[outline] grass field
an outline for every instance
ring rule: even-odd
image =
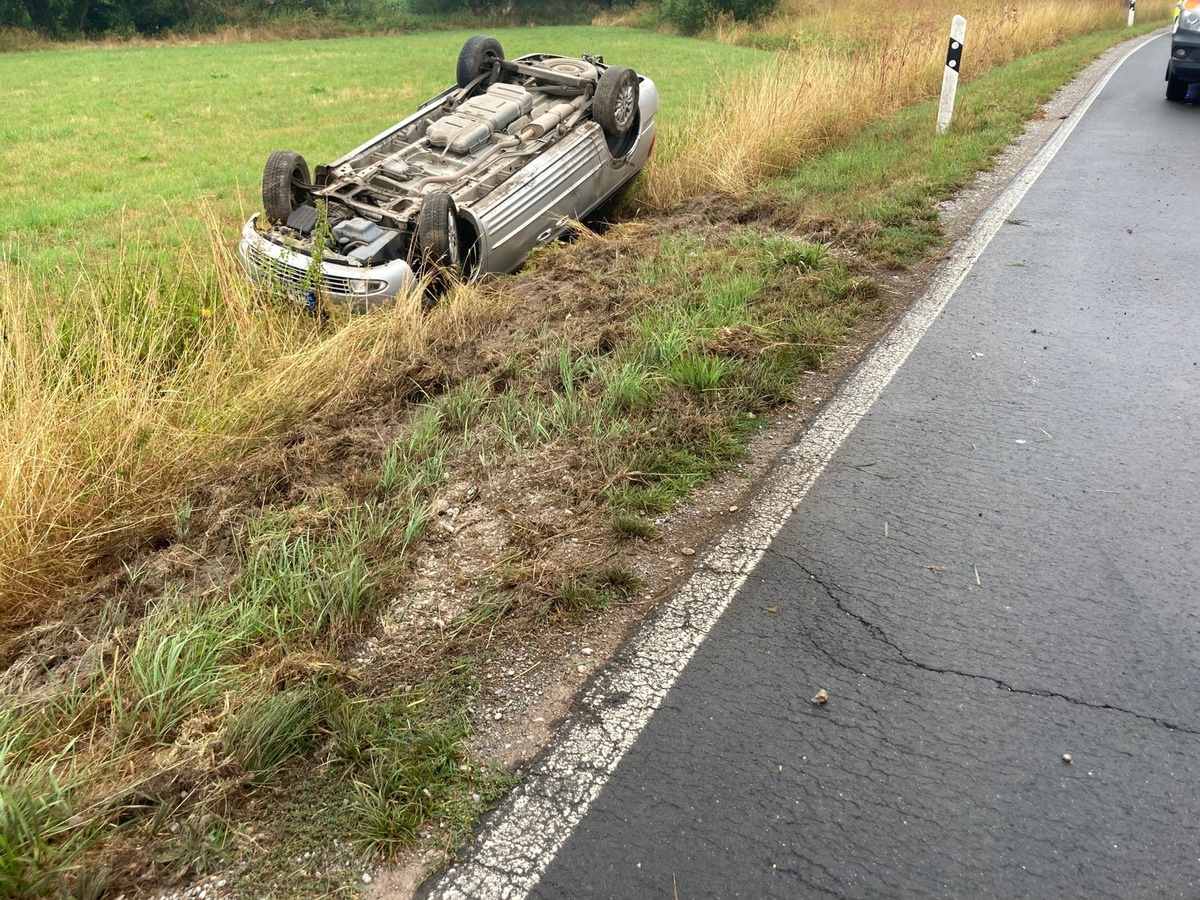
[[[144,232],[149,246],[195,240],[203,234],[206,205],[224,221],[257,206],[263,162],[273,149],[298,149],[313,164],[334,159],[409,113],[421,102],[453,82],[456,56],[469,32],[448,32],[423,35],[207,46],[117,47],[0,55],[0,84],[6,85],[6,115],[0,123],[0,163],[10,175],[8,196],[0,211],[0,244],[37,272],[73,266],[79,254],[113,253],[134,231]],[[663,123],[683,121],[719,79],[765,67],[769,53],[617,28],[547,28],[496,32],[509,56],[546,50],[569,54],[594,53],[653,74],[663,96]]]
[[[805,105],[755,120],[743,145],[721,144],[751,175],[739,188],[786,221],[821,221],[824,236],[779,232],[713,202],[687,220],[691,231],[646,220],[541,256],[523,282],[548,300],[535,310],[509,285],[458,292],[428,317],[409,307],[335,327],[274,307],[245,283],[228,253],[270,150],[289,146],[320,162],[372,135],[446,82],[463,34],[284,43],[51,50],[0,57],[0,83],[15,87],[0,137],[14,188],[0,214],[0,307],[7,352],[0,364],[0,641],[11,697],[0,705],[0,895],[98,896],[140,877],[206,871],[254,844],[244,817],[276,787],[319,815],[258,813],[291,852],[336,834],[384,855],[411,844],[428,821],[447,848],[508,778],[466,754],[479,660],[526,629],[573,622],[637,592],[638,574],[610,559],[611,548],[654,539],[653,516],[735,459],[766,414],[791,398],[803,372],[821,367],[855,324],[881,310],[872,269],[907,264],[940,241],[933,203],[963,184],[1014,136],[1052,90],[1122,34],[1109,29],[974,78],[963,87],[955,129],[938,138],[918,84],[844,123]],[[479,575],[475,600],[437,632],[421,632],[404,677],[366,683],[346,652],[398,595],[448,485],[557,468],[568,459],[575,484],[554,484],[553,504],[592,509],[597,554],[567,568],[546,547],[571,542],[525,517],[500,562]],[[794,60],[751,48],[615,28],[500,32],[507,52],[596,52],[651,73],[664,93],[663,152],[641,190],[661,203],[714,186],[696,139],[751,92],[774,97]],[[324,473],[291,499],[304,443],[328,408],[350,409],[346,431],[378,429],[383,447],[333,481]],[[458,354],[488,365],[429,385],[420,370]],[[830,3],[791,3],[814,35],[831,34]],[[268,881],[295,867],[287,855],[248,853]],[[759,33],[726,31],[711,37],[774,47],[783,25]],[[346,874],[306,884],[311,896],[352,893]],[[1115,4],[1092,3],[1097,15],[1083,32],[1112,24]],[[271,445],[281,461],[268,467],[253,451]],[[253,501],[226,509],[222,489]],[[570,273],[580,290],[556,294]]]

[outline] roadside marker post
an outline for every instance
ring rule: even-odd
[[[1128,23],[1127,27],[1133,27],[1135,19],[1135,8],[1136,0],[1129,0],[1128,5],[1129,10],[1128,13]]]
[[[941,134],[946,132],[949,127],[953,111],[961,64],[966,27],[966,19],[960,15],[955,15],[952,20],[951,31],[944,72],[937,124],[937,132]]]

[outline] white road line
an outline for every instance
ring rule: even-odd
[[[989,208],[935,274],[928,289],[852,375],[795,446],[786,452],[757,499],[751,517],[722,537],[705,556],[702,565],[677,594],[662,605],[653,624],[643,629],[616,661],[583,695],[573,719],[551,750],[495,814],[463,864],[449,869],[430,896],[451,900],[520,900],[532,890],[727,606],[837,450],[902,365],[1030,187],[1054,157],[1116,70],[1143,45],[1144,40],[1122,57],[1061,125],[1055,134]]]

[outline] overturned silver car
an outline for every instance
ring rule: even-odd
[[[506,61],[499,41],[484,35],[468,39],[457,60],[457,84],[428,101],[414,114],[329,165],[318,165],[313,176],[301,154],[278,150],[267,160],[262,183],[264,214],[253,216],[244,228],[238,252],[251,277],[277,286],[311,308],[325,302],[359,312],[392,300],[427,278],[434,296],[452,279],[473,280],[485,273],[508,273],[518,268],[532,250],[547,243],[615,197],[647,161],[653,149],[658,95],[653,82],[624,67],[606,65],[601,57],[569,58],[537,53]]]

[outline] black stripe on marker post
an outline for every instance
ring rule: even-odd
[[[960,42],[952,38],[949,43],[946,60],[946,66],[957,71],[960,69],[963,46]]]

